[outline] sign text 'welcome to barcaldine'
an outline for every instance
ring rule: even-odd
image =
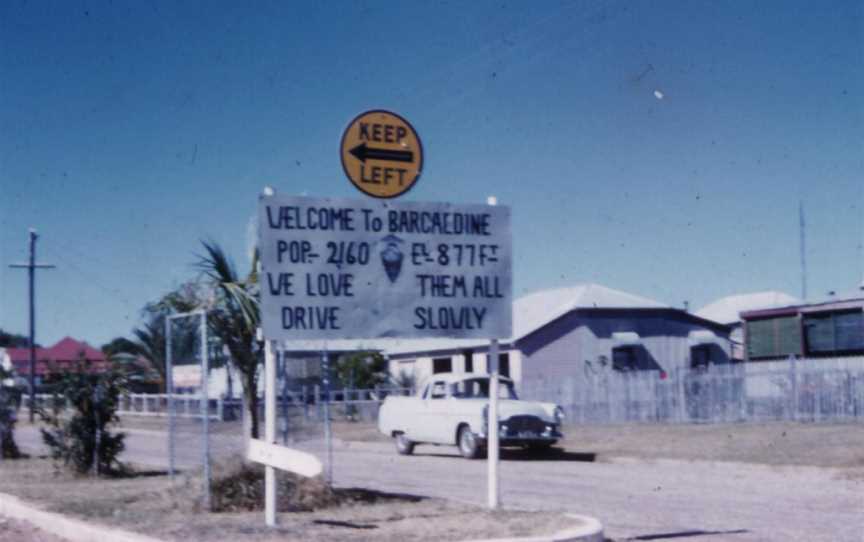
[[[260,279],[264,335],[271,340],[328,339],[402,337],[505,338],[512,334],[512,295],[510,209],[502,206],[383,202],[299,197],[264,196],[259,203],[259,225],[262,268]]]

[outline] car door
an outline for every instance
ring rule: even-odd
[[[445,442],[443,435],[444,434],[447,417],[448,392],[446,382],[442,380],[436,381],[433,380],[428,387],[421,402],[420,411],[418,432],[420,441],[434,443],[440,443]]]

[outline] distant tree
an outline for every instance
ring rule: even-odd
[[[132,341],[124,337],[116,337],[106,344],[102,345],[101,349],[106,358],[111,358],[116,354],[123,353],[137,355],[138,353],[138,345]]]
[[[165,349],[164,316],[152,315],[142,326],[133,329],[133,334],[136,338],[135,343],[136,353],[148,362],[152,368],[156,371],[159,376],[161,382],[160,387],[163,391],[166,382]]]
[[[29,338],[25,336],[6,332],[0,329],[0,348],[20,348],[29,346]],[[37,342],[37,347],[39,346]]]
[[[365,352],[357,352],[341,356],[337,362],[335,369],[336,375],[342,387],[349,387],[355,389],[370,389],[380,384],[387,382],[388,376],[387,360],[378,352],[363,351]]]
[[[389,380],[391,384],[397,388],[408,389],[414,389],[416,386],[416,379],[413,373],[409,373],[403,370],[399,372],[396,376],[390,378]]]

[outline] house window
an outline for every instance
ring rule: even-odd
[[[467,373],[471,373],[474,371],[473,362],[473,352],[470,350],[463,351],[465,372]]]
[[[509,353],[500,353],[499,356],[499,375],[507,377],[510,377],[510,372]]]
[[[782,358],[791,355],[801,356],[801,330],[798,317],[794,315],[746,321],[747,336],[746,334],[748,358],[753,359]]]
[[[691,368],[696,369],[707,369],[712,362],[711,355],[711,347],[707,344],[702,344],[691,347]]]
[[[435,358],[432,360],[433,368],[433,374],[452,372],[452,358],[448,357],[446,358]]]
[[[635,371],[637,368],[637,358],[635,346],[620,346],[612,348],[612,362],[614,370],[623,371]]]
[[[803,317],[803,322],[807,355],[829,355],[859,353],[864,351],[864,312],[858,311],[832,312],[808,314]]]

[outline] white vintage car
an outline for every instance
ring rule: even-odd
[[[470,459],[480,457],[485,450],[487,439],[487,426],[490,378],[486,375],[441,373],[432,376],[413,397],[388,396],[380,408],[378,421],[379,429],[383,434],[394,437],[399,454],[407,455],[412,453],[416,444],[457,445],[462,455]],[[546,450],[563,437],[561,430],[564,410],[555,404],[518,400],[512,380],[500,376],[499,395],[499,437],[501,447],[514,446],[537,450]]]

